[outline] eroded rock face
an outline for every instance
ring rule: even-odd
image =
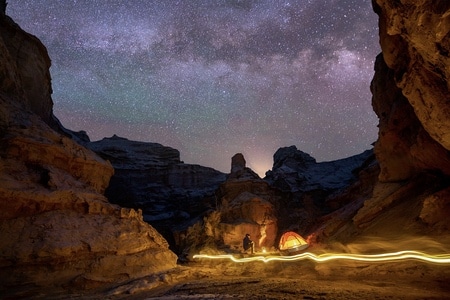
[[[229,173],[227,179],[249,179],[247,180],[256,179],[260,179],[260,177],[251,169],[247,167],[246,166],[246,161],[242,153],[236,153],[232,158],[230,175]]]
[[[449,244],[447,238],[450,227],[448,219],[450,162],[449,157],[450,94],[449,90],[450,56],[450,2],[441,0],[401,1],[373,0],[374,11],[379,15],[380,39],[382,54],[377,57],[375,65],[375,75],[371,85],[373,96],[372,105],[379,118],[379,136],[374,149],[379,165],[379,175],[375,168],[364,176],[368,185],[361,184],[362,180],[355,185],[366,188],[351,189],[338,197],[344,197],[348,204],[321,219],[325,222],[315,233],[316,237],[320,236],[336,240],[349,242],[358,236],[372,237],[366,245],[370,245],[370,241],[377,242],[375,237],[388,241],[384,244],[399,249],[406,249],[399,243],[393,243],[388,239],[393,236],[402,241],[413,241],[415,237],[426,237],[425,242],[419,243],[415,242],[414,248],[437,246],[446,250]]]
[[[24,290],[38,286],[72,286],[76,288],[86,288],[103,284],[122,281],[174,268],[178,257],[168,249],[168,243],[156,230],[143,221],[141,211],[123,208],[109,203],[103,194],[114,171],[110,163],[50,127],[53,118],[50,94],[49,60],[44,47],[37,39],[25,33],[7,17],[0,13],[0,88],[0,264],[1,290],[18,286]]]
[[[369,161],[373,159],[373,154],[370,149],[358,155],[344,159],[333,161],[317,163],[315,159],[306,153],[299,150],[294,146],[279,148],[274,155],[274,165],[272,170],[267,172],[265,179],[268,183],[284,192],[283,202],[280,208],[280,214],[284,216],[279,221],[279,227],[287,229],[294,230],[301,234],[306,234],[317,222],[318,218],[338,208],[343,205],[342,201],[328,200],[329,196],[346,188],[352,184],[357,180],[358,172]]]
[[[276,193],[267,183],[261,180],[234,180],[228,181],[221,185],[219,192],[221,205],[218,210],[221,217],[220,222],[217,226],[216,238],[224,244],[232,249],[239,251],[243,251],[242,246],[242,240],[247,233],[251,235],[251,239],[254,241],[256,250],[260,251],[263,248],[269,249],[275,246],[278,233],[278,207],[279,197]]]
[[[437,233],[442,234],[442,233],[447,235],[450,230],[450,188],[448,187],[425,198],[420,213],[419,218],[425,223],[429,226],[433,228]]]
[[[264,181],[252,170],[246,166],[246,162],[244,157],[240,152],[232,157],[231,170],[226,182],[221,185],[217,193],[220,200],[220,206],[218,210],[221,217],[218,227],[218,236],[219,240],[229,247],[238,251],[242,251],[242,240],[246,234],[250,234],[257,250],[274,248],[278,232],[278,211],[280,199],[280,195]]]
[[[381,166],[380,181],[393,181],[411,178],[423,170],[435,170],[450,176],[450,91],[450,67],[450,1],[398,1],[376,0],[373,7],[379,16],[380,40],[383,58],[379,57],[376,64],[376,74],[372,83],[374,109],[380,119],[380,127],[379,138],[375,150]]]
[[[97,142],[85,143],[88,147],[105,159],[111,162],[115,169],[115,173],[105,194],[111,202],[127,207],[143,210],[144,219],[158,229],[168,240],[173,249],[178,249],[173,238],[174,230],[179,231],[187,228],[193,221],[202,216],[215,205],[216,201],[214,193],[219,186],[227,178],[225,174],[211,168],[183,163],[180,159],[180,154],[178,150],[155,143],[132,141],[115,136]]]
[[[274,164],[272,170],[267,172],[265,180],[282,190],[293,193],[298,192],[307,192],[316,190],[320,190],[332,192],[347,186],[356,179],[354,170],[359,168],[372,154],[371,150],[366,151],[361,154],[351,157],[339,160],[317,163],[315,159],[309,155],[297,149],[296,146],[279,148],[274,155]]]
[[[51,97],[52,90],[51,85],[51,79],[49,70],[51,62],[46,49],[44,45],[34,36],[25,32],[8,17],[1,13],[0,20],[0,59],[2,62],[0,72],[2,80],[0,90],[11,97],[15,97],[15,101],[19,102],[42,118],[47,124],[51,126],[55,125],[52,112],[53,104]]]
[[[195,224],[186,231],[178,234],[178,242],[184,250],[184,254],[188,256],[200,252],[220,249],[229,252],[243,252],[242,241],[246,234],[250,234],[255,244],[255,250],[260,251],[264,248],[269,249],[275,247],[278,236],[278,218],[280,199],[281,195],[278,190],[272,188],[267,182],[263,180],[252,170],[245,165],[245,158],[239,153],[232,157],[231,171],[226,181],[222,183],[215,193],[217,205],[205,215],[202,221]]]

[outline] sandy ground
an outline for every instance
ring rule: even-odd
[[[136,300],[169,299],[333,299],[450,299],[450,262],[443,264],[432,263],[413,259],[385,262],[368,262],[344,260],[340,259],[326,262],[316,262],[310,259],[295,261],[274,261],[234,262],[226,258],[215,260],[202,258],[192,260],[168,272],[133,280],[117,285],[88,290],[81,290],[75,287],[67,287],[71,290],[58,291],[50,290],[11,294],[11,296],[0,295],[0,299],[82,299],[91,300],[98,299],[121,300],[125,299]],[[233,257],[246,259],[253,256],[237,254]]]
[[[82,292],[74,290],[70,294],[46,295],[35,295],[37,299],[109,299],[113,300],[128,299],[134,300],[155,299],[317,299],[450,299],[450,265],[438,265],[412,260],[384,263],[373,263],[342,261],[319,263],[307,260],[290,262],[263,262],[237,263],[226,260],[203,260],[182,265],[168,273],[131,281],[122,285],[96,291]]]

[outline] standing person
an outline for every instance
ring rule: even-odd
[[[250,238],[250,234],[247,233],[244,239],[243,240],[243,247],[245,252],[247,252],[248,249],[251,249],[251,254],[254,254],[254,243]]]

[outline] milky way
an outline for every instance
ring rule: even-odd
[[[161,143],[180,150],[182,161],[212,167],[227,173],[230,169],[231,157],[237,152],[243,153],[249,166],[262,175],[272,166],[272,156],[279,147],[295,145],[320,161],[334,160],[361,153],[376,140],[378,120],[371,107],[370,81],[373,76],[373,62],[379,51],[377,21],[369,0],[300,0],[294,1],[260,0],[166,0],[162,1],[76,0],[9,0],[7,12],[23,29],[37,36],[47,46],[52,62],[51,72],[53,89],[54,113],[67,129],[86,131],[93,141],[115,134],[133,140]]]

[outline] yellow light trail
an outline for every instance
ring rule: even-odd
[[[228,259],[237,263],[244,263],[248,262],[261,261],[266,263],[272,261],[295,261],[308,259],[317,262],[325,262],[335,260],[346,260],[368,262],[383,262],[396,261],[410,259],[422,261],[430,263],[441,264],[450,264],[450,254],[443,254],[433,255],[417,251],[411,251],[401,251],[389,253],[377,254],[362,254],[340,253],[329,253],[317,255],[309,252],[299,254],[291,256],[256,256],[240,258],[237,258],[232,255],[227,254],[221,255],[216,255],[198,254],[193,256],[193,258],[206,259]]]

